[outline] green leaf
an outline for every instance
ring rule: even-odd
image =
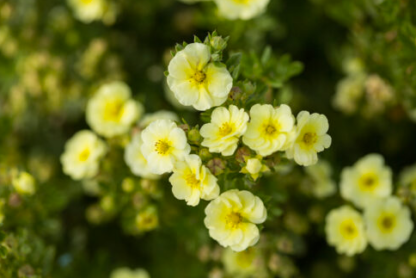
[[[272,55],[272,50],[270,46],[267,46],[264,50],[262,55],[261,60],[262,65],[266,65],[270,60]]]

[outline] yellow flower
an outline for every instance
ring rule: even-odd
[[[19,194],[26,195],[32,195],[35,193],[36,189],[35,184],[36,186],[36,184],[35,180],[32,175],[26,172],[20,172],[14,176],[12,180],[12,184],[14,188]]]
[[[379,199],[371,203],[371,206],[367,206],[364,212],[364,217],[367,228],[367,234],[370,244],[377,250],[381,250],[385,249],[392,250],[396,250],[409,239],[413,228],[410,211],[407,207],[403,206],[397,197],[389,197],[385,199]]]
[[[126,146],[124,155],[124,159],[126,163],[129,167],[132,172],[137,176],[149,179],[158,179],[160,175],[153,174],[150,170],[146,159],[145,159],[141,150],[141,146],[143,145],[143,141],[140,133],[136,133],[133,137],[130,143]]]
[[[172,172],[175,164],[178,161],[184,160],[186,156],[190,153],[190,147],[187,141],[185,132],[181,129],[172,121],[163,119],[161,120],[157,120],[151,123],[146,129],[142,131],[142,137],[143,143],[141,147],[142,154],[147,161],[150,171],[155,174],[160,174]]]
[[[205,225],[209,230],[210,236],[217,241],[224,247],[229,247],[235,251],[242,251],[257,243],[260,236],[258,228],[255,224],[261,224],[267,219],[267,212],[261,199],[255,196],[249,191],[230,190],[223,193],[217,198],[209,203],[205,210],[206,217],[204,221]]]
[[[240,252],[236,252],[229,248],[225,248],[222,259],[227,274],[231,275],[231,277],[237,277],[241,278],[246,277],[268,277],[266,273],[265,268],[264,262],[261,251],[257,248],[252,247]]]
[[[265,10],[270,0],[214,0],[218,6],[220,14],[226,18],[231,20],[240,19],[247,20],[262,14]]]
[[[92,132],[88,130],[83,130],[76,133],[72,138],[68,140],[65,146],[65,150],[60,159],[63,166],[63,172],[71,177],[72,179],[77,180],[85,179],[94,177],[98,173],[100,160],[105,154],[107,150],[105,143],[101,140]]]
[[[136,217],[136,223],[137,229],[141,232],[145,232],[150,231],[156,229],[159,225],[159,220],[157,210],[155,206],[147,206],[147,207],[139,212]]]
[[[270,171],[270,170],[267,166],[262,164],[260,155],[259,157],[247,159],[246,164],[243,168],[242,167],[241,173],[246,173],[250,174],[253,179],[254,180],[255,180],[259,177],[260,173]]]
[[[217,183],[217,178],[212,175],[208,168],[202,165],[202,162],[199,156],[193,154],[186,157],[184,161],[180,161],[176,162],[173,173],[169,180],[172,185],[172,191],[176,199],[185,200],[189,206],[194,206],[199,205],[200,199],[211,200],[218,197],[220,189]]]
[[[197,110],[203,111],[215,106],[219,106],[225,102],[232,87],[233,83],[232,78],[225,65],[211,62],[210,48],[206,45],[201,43],[193,43],[188,45],[181,51],[177,53],[170,63],[168,67],[169,74],[167,78],[168,85],[173,92],[175,96],[182,105],[188,106],[192,106]]]
[[[93,21],[102,19],[104,15],[106,8],[106,4],[105,0],[68,0],[68,3],[74,11],[75,12],[75,16],[81,21],[87,23],[89,23]]]
[[[220,153],[224,156],[229,156],[233,154],[237,147],[239,139],[246,131],[249,118],[248,114],[244,112],[244,109],[239,109],[235,105],[230,105],[228,109],[221,107],[216,108],[211,115],[211,123],[206,124],[201,127],[200,134],[204,139],[201,144],[203,146],[208,147],[210,152]]]
[[[156,120],[164,119],[174,121],[172,122],[177,122],[179,121],[179,117],[174,113],[170,111],[161,110],[157,111],[157,112],[149,114],[145,114],[142,118],[139,123],[140,128],[145,128],[151,123]]]
[[[370,154],[357,161],[353,167],[347,167],[342,171],[340,184],[341,196],[345,199],[353,202],[358,207],[362,208],[376,198],[381,198],[390,196],[392,189],[392,173],[390,168],[384,165],[384,160],[382,156],[378,154]]]
[[[294,123],[295,121],[289,106],[283,104],[276,108],[268,104],[263,105],[257,104],[251,108],[250,113],[251,119],[246,132],[243,137],[243,143],[262,156],[267,156],[277,151],[287,149],[290,142],[290,136],[294,128]]]
[[[116,269],[111,272],[110,278],[150,278],[150,276],[146,270],[142,269],[138,269],[132,270],[126,267],[122,267]]]
[[[357,109],[359,100],[363,97],[364,93],[364,88],[365,82],[367,75],[360,72],[361,73],[350,75],[338,82],[336,89],[336,93],[333,99],[333,106],[337,109],[341,111],[346,114],[353,114]]]
[[[332,139],[327,133],[329,126],[327,118],[323,115],[315,113],[311,114],[306,111],[301,111],[297,117],[297,125],[293,143],[286,153],[288,158],[294,158],[295,162],[303,166],[309,166],[317,163],[318,159],[317,154],[325,149],[330,147]]]
[[[313,182],[313,187],[312,191],[314,195],[318,198],[324,198],[334,194],[336,190],[336,186],[334,181],[331,178],[332,171],[331,167],[329,163],[325,161],[320,161],[316,164],[305,168],[306,173],[312,178]]]
[[[409,186],[411,189],[416,191],[416,164],[405,168],[400,174],[400,176],[399,180],[401,185],[405,186]]]
[[[349,206],[346,205],[330,211],[326,218],[325,230],[328,243],[336,248],[337,252],[340,254],[345,254],[349,256],[363,252],[367,245],[367,239],[365,234],[363,218],[360,214]]]
[[[111,82],[100,87],[95,95],[89,101],[87,105],[86,114],[87,122],[96,133],[105,137],[111,137],[124,134],[128,132],[132,125],[141,115],[143,111],[142,105],[132,99],[131,98],[131,92],[128,86],[122,82]]]

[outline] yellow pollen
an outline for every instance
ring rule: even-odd
[[[162,155],[166,155],[169,151],[171,147],[169,143],[165,138],[165,140],[161,139],[155,143],[155,150],[158,154]]]
[[[316,133],[308,132],[306,133],[305,133],[302,139],[303,142],[307,145],[312,145],[316,143],[317,139],[317,135]]]
[[[200,182],[196,177],[194,173],[191,172],[187,174],[184,178],[187,184],[188,185],[193,188],[199,188],[200,184]]]
[[[206,74],[205,73],[201,71],[197,71],[193,77],[196,82],[198,83],[202,83],[204,82],[206,78]]]
[[[379,218],[378,223],[380,230],[385,233],[389,233],[394,229],[396,222],[395,224],[395,219],[394,215],[388,214],[384,214]]]
[[[232,0],[238,4],[246,4],[251,0]]]
[[[352,222],[354,221],[349,219],[342,222],[340,226],[340,231],[342,236],[347,239],[351,239],[355,238],[358,234],[358,231],[356,226],[354,222]]]
[[[367,174],[363,174],[359,179],[359,186],[364,190],[368,191],[372,191],[377,185],[378,181],[377,176],[373,173],[365,173]]]
[[[88,4],[92,2],[94,0],[82,0],[80,1],[84,4]]]
[[[90,154],[90,150],[87,148],[83,150],[79,155],[79,160],[82,162],[84,162],[89,158]]]
[[[242,216],[238,213],[234,212],[232,212],[225,217],[226,218],[227,227],[228,226],[233,229],[237,228],[242,221],[243,220]]]
[[[270,124],[266,126],[265,130],[266,134],[271,135],[273,135],[276,131],[277,130],[275,126],[271,124]]]
[[[233,130],[233,126],[229,123],[223,123],[221,127],[219,129],[219,135],[221,136],[225,136],[231,134]]]
[[[117,101],[114,101],[106,103],[104,110],[104,120],[109,121],[118,122],[123,114],[124,110],[124,105],[123,101],[119,100],[115,100]]]

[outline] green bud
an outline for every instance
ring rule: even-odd
[[[188,133],[188,138],[191,142],[196,143],[197,143],[201,140],[201,136],[199,132],[199,130],[194,128],[195,129],[191,129]]]
[[[202,161],[205,161],[210,159],[211,157],[212,159],[212,155],[207,148],[201,148],[199,151],[199,155]]]
[[[220,36],[215,36],[211,38],[210,43],[210,44],[215,50],[220,51],[224,50],[227,46],[227,41],[223,38]]]

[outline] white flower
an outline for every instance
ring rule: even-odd
[[[83,130],[78,132],[70,139],[69,139],[65,145],[65,150],[60,159],[63,166],[63,172],[71,177],[72,179],[77,180],[85,179],[94,177],[98,173],[100,160],[105,154],[107,150],[105,143],[101,140],[92,132],[88,130]]]
[[[140,269],[132,270],[126,267],[122,267],[116,269],[111,272],[110,278],[150,278],[150,276],[146,270],[142,269]]]
[[[365,249],[367,245],[367,239],[365,234],[363,218],[357,211],[346,205],[330,211],[326,218],[325,230],[328,243],[336,248],[337,252],[340,254],[346,254],[347,256],[351,256],[355,254],[362,253]]]
[[[297,117],[297,121],[296,132],[293,143],[286,153],[289,159],[293,158],[297,164],[304,166],[309,166],[317,163],[318,159],[317,153],[321,152],[326,148],[330,147],[332,139],[327,133],[329,126],[328,121],[325,115],[315,113],[311,114],[306,111],[301,111]]]
[[[106,1],[104,0],[68,0],[68,3],[74,11],[75,12],[75,16],[81,21],[86,22],[84,23],[89,23],[95,20],[100,20],[104,15],[106,8]]]
[[[334,194],[336,190],[336,186],[334,181],[331,178],[332,171],[331,167],[329,163],[325,161],[320,161],[316,164],[305,168],[306,173],[312,178],[313,182],[313,187],[312,191],[314,195],[318,198],[324,198]]]
[[[211,116],[211,122],[202,126],[200,132],[201,135],[204,139],[201,144],[203,146],[208,147],[210,152],[220,153],[224,156],[229,156],[233,154],[237,147],[239,139],[246,131],[249,118],[248,114],[244,112],[244,109],[238,109],[238,107],[231,105],[228,109],[224,107],[219,107],[214,110]]]
[[[358,207],[363,208],[375,199],[390,196],[392,189],[392,173],[390,168],[384,165],[384,160],[382,156],[378,154],[370,154],[357,161],[353,167],[348,167],[343,170],[341,174],[341,180],[340,184],[341,196],[345,199],[353,202]]]
[[[202,162],[199,156],[193,154],[186,157],[184,161],[180,161],[176,162],[173,173],[169,180],[172,185],[172,191],[176,199],[185,200],[189,206],[194,206],[199,205],[200,199],[211,200],[218,197],[220,189],[217,183],[217,178],[211,174],[208,168],[202,165]]]
[[[243,137],[243,143],[262,156],[267,156],[279,150],[285,150],[289,146],[291,134],[294,128],[294,123],[295,121],[289,106],[283,104],[276,108],[268,104],[263,105],[257,104],[250,109],[250,115],[251,119],[246,132]]]
[[[264,12],[270,0],[214,0],[218,6],[220,14],[225,17],[231,20],[237,19],[241,19],[245,20],[250,19],[259,15]]]
[[[19,194],[28,195],[32,195],[35,193],[36,189],[35,184],[36,184],[35,180],[32,175],[26,172],[21,172],[14,176],[12,180],[12,184],[15,189]]]
[[[261,199],[255,196],[249,191],[228,190],[220,195],[220,196],[209,203],[205,210],[206,217],[204,221],[205,225],[209,230],[210,236],[217,241],[224,247],[229,247],[235,251],[242,251],[257,243],[260,236],[258,228],[255,224],[261,224],[267,219],[267,212]]]
[[[173,92],[180,103],[186,106],[193,106],[195,109],[203,111],[215,106],[219,106],[225,102],[232,87],[233,81],[231,76],[224,64],[211,62],[210,48],[206,45],[201,43],[193,43],[187,45],[183,50],[179,51],[171,61],[168,67],[169,74],[167,80],[168,85]]]
[[[389,197],[385,199],[379,199],[372,202],[371,206],[367,206],[364,213],[364,217],[367,228],[367,234],[370,244],[377,250],[381,250],[385,249],[392,250],[396,250],[409,239],[413,228],[413,224],[411,218],[410,210],[402,205],[400,201],[397,197]]]
[[[186,156],[190,153],[190,147],[187,142],[186,133],[173,122],[169,120],[156,120],[150,124],[146,129],[141,132],[143,142],[141,150],[148,163],[149,169],[153,174],[161,174],[169,172],[172,172],[176,161],[184,160]]]
[[[145,128],[151,123],[156,120],[164,119],[173,121],[174,122],[179,122],[179,118],[174,112],[162,110],[157,111],[157,112],[149,114],[145,114],[142,118],[139,123],[139,126],[144,129]]]
[[[129,144],[125,148],[124,158],[126,163],[129,167],[132,172],[137,176],[149,179],[158,179],[160,175],[153,174],[150,170],[147,161],[143,155],[141,149],[143,142],[141,137],[141,133],[136,133],[133,137]]]
[[[87,122],[96,133],[105,137],[111,137],[124,134],[128,132],[134,122],[137,121],[143,112],[143,106],[131,98],[131,92],[128,86],[122,82],[111,82],[100,87],[97,92],[89,101],[87,105],[86,114]]]

